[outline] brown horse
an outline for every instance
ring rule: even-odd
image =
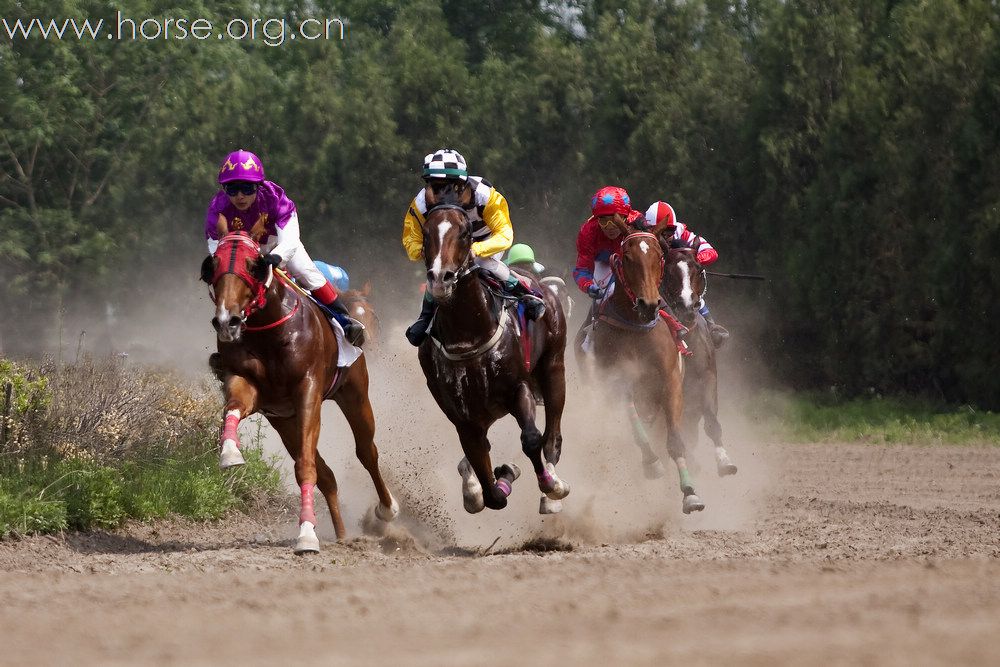
[[[661,236],[661,243],[666,253],[664,278],[661,287],[661,293],[676,317],[690,331],[685,338],[693,354],[686,359],[684,383],[684,431],[686,443],[697,443],[697,424],[703,419],[705,432],[714,443],[718,476],[735,475],[738,469],[732,462],[722,443],[722,429],[718,417],[718,376],[715,355],[716,351],[707,323],[699,311],[699,305],[707,287],[704,269],[696,260],[694,250],[686,248],[671,249]]]
[[[368,396],[368,373],[364,354],[347,367],[338,367],[338,338],[319,308],[261,258],[259,245],[243,234],[229,234],[221,240],[214,256],[208,257],[202,265],[202,279],[210,285],[217,312],[211,321],[218,334],[218,352],[210,356],[209,365],[222,382],[225,404],[221,443],[220,468],[243,464],[237,432],[238,422],[256,412],[263,414],[278,433],[295,463],[295,477],[301,491],[300,531],[295,548],[296,553],[319,551],[313,500],[313,487],[317,485],[326,498],[338,540],[345,536],[335,475],[317,451],[322,403],[327,397],[337,401],[354,434],[357,456],[372,478],[379,500],[374,512],[381,521],[391,521],[398,514],[398,505],[386,487],[378,467],[378,453],[373,440],[375,428],[372,408]]]
[[[346,290],[339,295],[352,318],[362,323],[365,327],[362,344],[368,354],[377,352],[381,334],[381,322],[371,302],[372,287],[370,282],[366,281],[361,290]]]
[[[608,380],[608,386],[627,386],[635,416],[650,425],[660,416],[665,419],[668,451],[678,468],[680,487],[683,494],[682,510],[685,514],[704,509],[704,505],[696,493],[687,467],[685,446],[681,430],[683,399],[682,388],[683,370],[682,361],[669,328],[659,315],[659,287],[664,265],[664,255],[656,235],[623,227],[621,231],[624,237],[619,250],[610,258],[615,283],[610,297],[601,305],[593,331],[594,354],[599,368],[607,374],[614,372],[620,377]],[[656,459],[647,445],[644,449],[644,461],[649,466],[649,455]]]
[[[561,501],[569,492],[569,485],[556,475],[555,466],[560,459],[562,439],[560,423],[565,401],[564,355],[566,338],[566,322],[555,295],[544,289],[545,314],[531,326],[528,341],[521,341],[515,315],[490,292],[479,277],[472,250],[472,227],[465,211],[455,203],[428,202],[430,207],[423,226],[424,250],[428,287],[438,306],[429,335],[419,348],[419,360],[432,396],[456,429],[465,455],[458,467],[463,480],[464,509],[473,514],[485,508],[503,509],[520,470],[513,463],[492,468],[488,428],[507,413],[514,416],[521,430],[521,448],[530,459],[542,494],[540,514],[560,511]],[[535,424],[537,395],[544,400],[545,432],[541,434]]]

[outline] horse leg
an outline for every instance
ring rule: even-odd
[[[665,473],[663,465],[652,449],[651,442],[644,421],[640,415],[636,404],[634,395],[630,393],[627,398],[628,406],[628,413],[634,440],[641,451],[644,474],[646,478],[651,480],[661,478]]]
[[[378,451],[374,442],[375,424],[374,416],[368,393],[367,370],[360,374],[359,359],[352,367],[351,375],[334,397],[346,418],[354,436],[356,448],[356,455],[372,479],[379,501],[374,510],[376,517],[386,523],[395,519],[399,512],[399,507],[383,480],[378,464]],[[355,376],[355,368],[359,370]]]
[[[299,395],[304,397],[297,407],[295,417],[272,420],[272,424],[280,434],[287,450],[294,460],[295,477],[301,493],[299,524],[300,531],[293,551],[297,554],[319,552],[319,541],[315,533],[317,522],[314,509],[314,489],[318,481],[327,500],[338,539],[344,538],[345,532],[340,514],[336,483],[331,470],[329,477],[324,474],[323,479],[319,479],[317,468],[317,448],[320,425],[320,412],[321,400],[318,389],[311,381],[307,381],[299,388]]]
[[[507,504],[507,497],[511,493],[513,481],[520,475],[520,469],[514,464],[505,464],[493,470],[489,454],[491,446],[487,438],[486,428],[477,424],[464,424],[457,428],[465,457],[459,464],[458,469],[463,478],[463,492],[465,508],[468,513],[477,513],[485,507],[496,510],[503,509]]]
[[[705,432],[714,443],[717,466],[717,472],[720,477],[737,474],[737,467],[731,460],[722,442],[722,429],[718,417],[718,403],[717,380],[715,373],[708,373],[702,388],[702,401]]]
[[[333,471],[317,451],[316,456],[317,485],[327,502],[331,514],[331,518],[338,541],[346,536],[346,531],[339,507],[338,485]]]
[[[563,353],[561,352],[549,361],[539,374],[539,385],[544,400],[545,422],[545,431],[543,435],[543,452],[546,462],[546,469],[554,481],[558,480],[565,489],[565,493],[558,497],[552,497],[539,483],[543,494],[540,500],[539,514],[559,513],[562,509],[561,498],[569,494],[569,484],[563,480],[559,480],[555,473],[555,466],[561,458],[562,437],[561,432],[561,419],[565,404],[566,389],[565,384],[565,370]]]
[[[238,434],[238,425],[241,419],[248,417],[255,411],[258,394],[256,387],[245,378],[237,375],[229,375],[224,382],[224,393],[226,401],[220,440],[220,468],[224,469],[245,464],[245,460],[240,449],[240,444]]]
[[[521,429],[521,439],[522,451],[527,455],[531,462],[536,475],[540,491],[553,500],[561,500],[569,491],[569,486],[555,475],[554,468],[551,464],[547,466],[543,461],[543,446],[544,440],[535,423],[536,404],[530,388],[526,382],[521,382],[516,390],[514,403],[511,407],[511,411]],[[540,508],[540,513],[545,513],[544,503]]]
[[[683,406],[682,381],[678,373],[670,373],[667,389],[667,448],[678,469],[680,488],[683,494],[682,511],[686,514],[704,509],[704,504],[696,494],[690,473],[687,468],[685,443],[681,431],[681,421],[683,417]]]

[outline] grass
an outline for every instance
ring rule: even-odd
[[[761,396],[754,405],[752,417],[766,425],[776,437],[792,442],[865,442],[889,444],[1000,444],[1000,414],[978,410],[970,406],[945,406],[911,398],[870,397],[842,399],[820,394],[791,394],[769,393]]]
[[[280,473],[273,457],[267,459],[257,445],[243,446],[247,465],[223,473],[218,470],[217,442],[221,403],[217,390],[189,385],[166,372],[88,361],[68,367],[7,365],[0,367],[0,380],[14,384],[14,401],[8,409],[7,441],[0,443],[0,538],[34,533],[115,528],[130,520],[149,521],[177,515],[201,521],[217,519],[232,510],[252,510],[264,501],[284,495]],[[244,444],[259,439],[244,436]]]

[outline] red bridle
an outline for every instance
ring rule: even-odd
[[[212,288],[210,295],[214,303],[216,298],[214,287],[223,275],[232,274],[240,278],[250,289],[252,297],[241,313],[245,320],[265,306],[266,302],[266,292],[270,284],[271,276],[265,281],[259,281],[252,275],[247,267],[249,260],[255,260],[260,257],[260,246],[247,235],[240,233],[233,233],[222,237],[214,255],[219,261],[212,279]]]
[[[623,255],[624,247],[627,241],[634,238],[641,237],[646,237],[650,239],[659,247],[659,241],[656,235],[648,232],[634,232],[626,236],[622,241],[617,251],[611,255],[610,263],[618,281],[624,289],[633,306],[637,305],[637,298],[633,291],[630,287],[622,269]],[[660,267],[660,272],[656,284],[659,285],[662,281],[665,262],[665,257],[661,252]]]

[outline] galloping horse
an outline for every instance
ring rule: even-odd
[[[666,254],[665,273],[661,288],[662,295],[678,319],[690,331],[685,339],[693,354],[686,359],[684,383],[684,431],[686,442],[691,443],[697,442],[697,425],[704,418],[704,431],[714,443],[718,476],[735,475],[738,469],[732,462],[723,445],[721,425],[718,418],[718,378],[715,355],[715,350],[707,323],[697,308],[706,289],[706,278],[702,267],[695,258],[695,251],[687,248],[671,249],[666,241],[661,238],[661,244]]]
[[[341,298],[351,317],[362,323],[365,327],[362,345],[368,354],[376,352],[380,338],[381,322],[371,302],[371,296],[372,290],[371,283],[366,281],[361,290],[348,290],[341,292],[339,298]]]
[[[220,463],[222,469],[244,463],[236,433],[239,421],[258,411],[265,416],[278,433],[295,463],[295,477],[301,491],[300,531],[295,547],[295,553],[319,552],[312,490],[318,485],[328,504],[338,540],[346,536],[339,508],[337,484],[334,474],[317,451],[322,401],[330,397],[337,402],[346,418],[355,438],[356,454],[372,478],[379,500],[374,512],[381,521],[391,521],[398,513],[398,506],[382,479],[378,466],[378,454],[374,441],[374,416],[368,396],[368,373],[364,355],[360,355],[350,366],[338,367],[339,344],[337,335],[316,304],[304,296],[285,278],[262,260],[259,245],[244,234],[230,234],[222,238],[214,255],[205,259],[200,276],[208,285],[217,310],[212,322],[218,336],[218,352],[211,355],[209,365],[222,382],[225,401]]]
[[[458,465],[463,481],[464,508],[473,514],[485,508],[504,509],[513,483],[521,472],[514,463],[492,468],[488,430],[495,421],[510,413],[520,426],[522,450],[531,460],[542,494],[540,513],[552,513],[561,510],[560,500],[569,493],[569,485],[557,476],[554,468],[560,457],[562,440],[560,423],[565,401],[564,355],[566,334],[565,318],[554,294],[544,289],[545,315],[530,327],[528,338],[521,340],[516,317],[481,282],[471,249],[473,228],[466,213],[447,190],[437,202],[428,202],[429,208],[423,227],[424,249],[428,288],[438,305],[428,338],[420,346],[418,357],[430,390],[440,408],[456,428],[465,456]],[[541,434],[535,424],[536,397],[539,393],[545,404],[545,432]]]
[[[637,232],[624,226],[620,229],[624,237],[620,248],[610,259],[615,280],[612,293],[600,307],[592,334],[595,357],[600,369],[606,373],[615,370],[626,377],[623,386],[628,387],[635,416],[648,424],[660,416],[665,417],[668,451],[678,468],[680,487],[683,495],[682,510],[685,514],[704,509],[704,505],[696,493],[687,467],[685,446],[681,431],[683,365],[670,330],[659,314],[659,288],[664,266],[664,255],[656,235],[648,232]],[[658,461],[646,442],[638,438],[647,467]],[[616,382],[610,381],[608,386],[617,386]]]

